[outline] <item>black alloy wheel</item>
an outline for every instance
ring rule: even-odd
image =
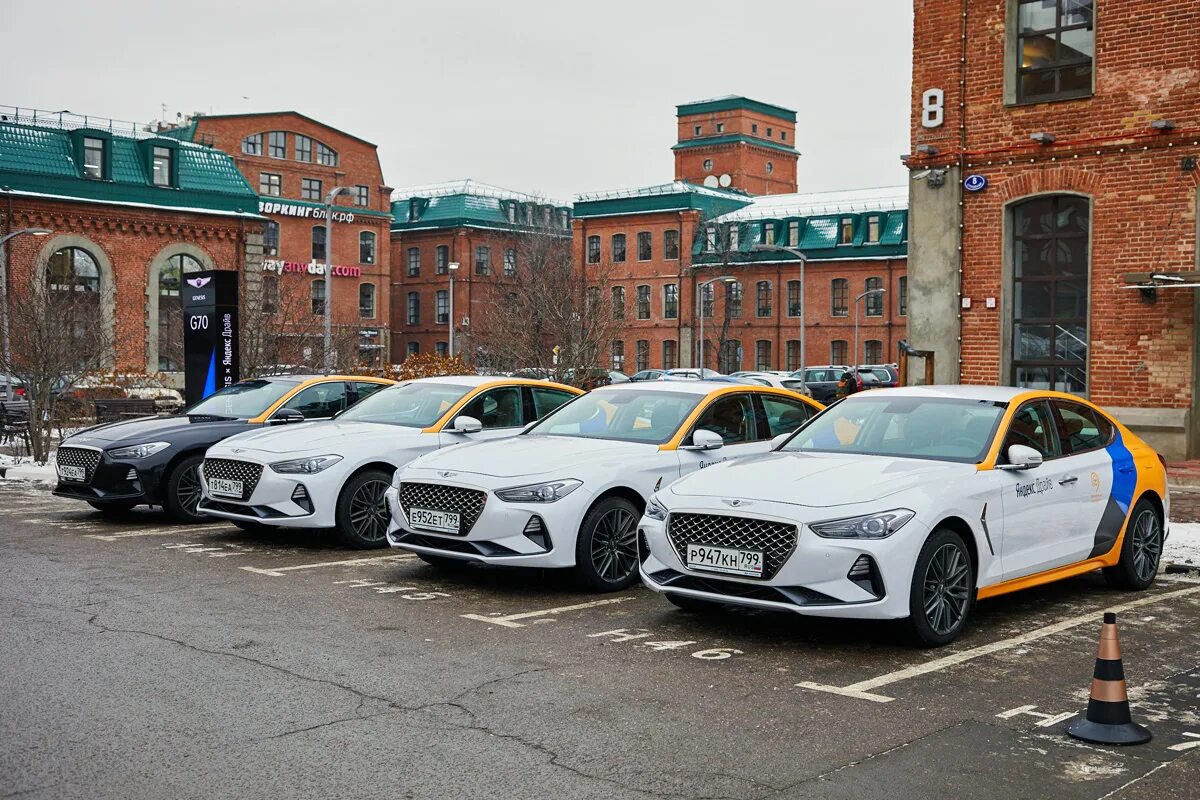
[[[638,575],[637,527],[641,514],[633,504],[621,497],[609,497],[594,506],[584,518],[576,548],[576,571],[585,586],[595,591],[612,591],[625,588],[636,582]]]
[[[975,586],[973,565],[965,544],[959,534],[946,528],[938,528],[926,540],[917,558],[910,588],[910,625],[919,642],[926,646],[941,646],[954,640],[964,629],[973,604]]]
[[[202,522],[211,518],[198,511],[198,504],[202,497],[199,468],[203,461],[203,455],[195,455],[184,459],[176,465],[167,478],[166,487],[165,507],[168,514],[175,522],[189,524]]]
[[[339,538],[346,544],[357,549],[374,549],[388,546],[386,535],[390,519],[385,494],[390,485],[391,476],[380,470],[367,470],[352,477],[346,484],[339,498],[336,511],[336,528]]]
[[[1157,575],[1164,544],[1164,534],[1162,521],[1157,508],[1150,500],[1143,498],[1136,503],[1130,515],[1117,564],[1102,571],[1109,585],[1115,588],[1130,590],[1141,590],[1149,587]]]

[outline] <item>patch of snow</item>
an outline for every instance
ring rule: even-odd
[[[56,462],[53,453],[48,463],[44,464],[37,464],[28,456],[19,457],[0,455],[0,468],[4,468],[4,479],[25,480],[53,484],[57,483]]]
[[[1200,523],[1188,523],[1172,522],[1169,527],[1169,533],[1165,546],[1161,563],[1200,568]]]

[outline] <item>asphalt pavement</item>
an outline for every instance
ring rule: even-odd
[[[393,551],[349,552],[321,533],[248,533],[228,525],[174,526],[160,513],[143,509],[109,521],[84,505],[54,498],[38,483],[0,480],[0,798],[688,798],[1198,798],[1200,787],[1200,576],[1164,575],[1143,594],[1110,591],[1097,574],[982,602],[965,637],[941,650],[915,650],[896,625],[809,619],[761,612],[683,613],[641,587],[611,595],[583,595],[564,575],[474,568],[450,574]],[[1086,706],[1102,612],[1116,608],[1135,718],[1156,734],[1150,745],[1124,749],[1089,746],[1064,736],[1066,721]]]

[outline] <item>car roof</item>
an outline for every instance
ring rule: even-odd
[[[1009,402],[1016,397],[1038,392],[1032,389],[1004,386],[960,385],[929,385],[891,388],[872,391],[868,396],[878,396],[885,391],[888,396],[900,395],[918,397],[930,397],[999,402]],[[1045,392],[1046,396],[1051,396],[1056,393]]]
[[[755,384],[743,384],[723,381],[702,380],[698,379],[687,381],[660,381],[645,385],[627,385],[623,383],[594,388],[591,393],[603,393],[613,391],[625,391],[656,392],[698,395],[707,395],[719,390],[744,389],[750,390],[771,388]]]

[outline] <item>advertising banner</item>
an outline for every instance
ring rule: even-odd
[[[219,270],[183,274],[182,295],[185,361],[185,402],[188,406],[239,380],[238,272]]]

